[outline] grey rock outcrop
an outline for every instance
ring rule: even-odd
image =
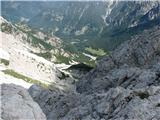
[[[49,120],[55,120],[60,119],[60,118],[65,116],[69,110],[73,108],[79,100],[79,96],[75,93],[71,92],[65,92],[57,88],[56,88],[52,90],[44,89],[41,87],[36,85],[32,85],[34,86],[31,86],[29,90],[28,90],[33,99],[39,104],[43,111],[46,115]]]
[[[42,90],[42,89],[37,86],[32,86],[30,90],[31,95],[40,105],[44,111],[47,116],[48,120],[102,120],[134,120],[132,119],[141,120],[148,120],[153,119],[157,120],[160,119],[160,114],[159,116],[160,108],[160,87],[156,86],[146,87],[142,89],[131,90],[120,87],[112,88],[105,93],[97,93],[88,95],[78,94],[66,94],[55,91]]]
[[[118,81],[121,82],[127,81],[128,83],[128,79],[130,79],[130,77],[135,78],[131,80],[129,81],[134,82],[134,80],[135,79],[137,80],[137,77],[143,72],[140,79],[141,79],[138,83],[138,81],[135,83],[138,84],[142,81],[147,82],[147,80],[143,79],[142,77],[147,75],[152,76],[154,76],[154,78],[148,81],[152,82],[150,81],[156,81],[158,76],[152,74],[158,74],[157,72],[153,72],[153,71],[149,69],[160,61],[160,28],[156,26],[156,28],[144,32],[140,35],[138,35],[132,38],[132,40],[127,41],[123,44],[119,46],[116,50],[112,52],[112,54],[105,57],[99,60],[97,65],[95,69],[90,72],[81,80],[77,83],[77,88],[78,92],[82,93],[83,92],[96,92],[96,84],[103,84],[104,81],[106,86],[106,84],[110,84],[111,81],[115,86],[117,86],[116,84],[120,85],[122,83],[118,84],[117,80],[113,80],[114,78],[112,77],[117,77],[122,80]],[[130,75],[126,75],[129,74],[133,74],[134,76]],[[156,69],[160,69],[158,67],[158,65]],[[146,74],[147,70],[149,72]],[[113,85],[109,86],[113,87]],[[108,86],[105,87],[109,88]],[[150,84],[152,83],[147,83]]]
[[[61,120],[66,120],[64,119],[71,120],[77,119],[84,120],[127,120],[135,119],[138,120],[146,120],[153,119],[153,118],[157,120],[160,119],[159,113],[160,111],[159,105],[160,99],[160,94],[159,96],[160,88],[158,87],[152,87],[144,89],[133,90],[129,90],[119,87],[115,87],[117,88],[112,88],[106,93],[97,94],[86,96],[88,97],[83,98],[82,104],[68,112],[68,114]]]
[[[116,49],[112,54],[101,59],[98,63],[95,69],[91,70],[90,72],[77,82],[77,92],[71,90],[65,91],[57,88],[55,89],[47,90],[35,85],[32,86],[29,90],[29,92],[32,97],[40,106],[46,115],[48,120],[112,120],[159,120],[160,118],[160,54],[160,28],[158,27],[148,31],[146,31],[142,34],[137,36],[131,40],[127,41]]]
[[[38,104],[35,102],[33,100],[29,94],[27,90],[19,86],[12,84],[2,84],[1,87],[1,114],[2,120],[20,120],[24,119],[29,120],[46,120],[46,116],[45,115],[42,111]]]

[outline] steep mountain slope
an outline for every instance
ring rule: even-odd
[[[12,77],[5,77],[9,74],[23,80],[32,82],[37,84],[37,80],[31,78],[41,78],[45,81],[49,80],[54,81],[50,86],[34,85],[29,88],[28,92],[19,86],[2,84],[2,119],[6,119],[23,117],[27,119],[33,119],[64,120],[149,120],[153,119],[158,120],[160,119],[160,34],[160,1],[147,1],[143,2],[139,1],[112,1],[108,2],[104,1],[94,2],[14,2],[16,1],[6,2],[2,1],[2,14],[7,20],[0,18],[1,32],[2,37],[0,47],[0,57],[4,58],[0,60],[0,73],[2,79],[12,79]],[[92,66],[98,56],[99,57],[95,68],[89,67],[84,64],[74,65],[67,69],[75,78],[71,78],[58,70],[52,61],[56,63],[65,63],[70,64],[78,62],[88,63]],[[22,75],[10,69],[10,65],[19,72],[26,72]],[[104,50],[94,48],[105,48],[113,51],[107,54]],[[65,64],[59,64],[60,69]],[[7,21],[8,20],[14,22],[14,24]],[[119,45],[115,50],[112,49]],[[128,40],[121,44],[124,40]],[[38,64],[34,63],[38,60]],[[14,54],[16,48],[16,54]],[[39,104],[38,106],[35,102]]]
[[[37,40],[35,44],[34,34],[29,34],[30,30],[31,29],[23,29],[16,25],[16,26],[13,25],[1,17],[0,21],[1,29],[0,34],[2,39],[0,41],[0,47],[1,51],[5,51],[8,58],[0,58],[0,64],[3,68],[0,72],[3,72],[8,75],[21,79],[30,83],[35,83],[39,84],[44,83],[49,84],[49,82],[54,82],[56,74],[57,69],[56,69],[54,64],[47,60],[32,53],[37,52],[45,51],[50,48],[43,46],[45,45],[49,45],[48,43],[37,38]],[[2,75],[4,75],[1,77],[3,81],[3,79],[5,75],[1,74]]]
[[[148,120],[153,119],[157,120],[160,119],[160,114],[159,116],[160,108],[160,53],[160,28],[159,26],[152,29],[143,32],[143,34],[140,34],[131,39],[120,46],[110,55],[103,58],[99,61],[96,68],[90,72],[82,79],[77,83],[77,91],[80,93],[77,93],[71,89],[68,91],[62,91],[58,89],[47,90],[37,86],[33,85],[29,90],[29,92],[33,98],[40,106],[46,115],[48,120],[52,119],[59,120],[123,120]]]
[[[2,39],[0,39],[0,63],[1,85],[4,81],[4,83],[14,83],[19,85],[20,84],[23,86],[29,86],[32,84],[36,84],[40,85],[44,87],[48,87],[48,84],[53,84],[55,83],[57,85],[71,87],[75,80],[71,77],[77,77],[74,75],[76,75],[80,72],[80,68],[76,67],[76,73],[70,74],[73,70],[64,70],[71,66],[80,62],[90,62],[90,58],[86,56],[82,56],[83,60],[82,61],[78,55],[79,54],[74,54],[68,51],[65,51],[64,48],[65,45],[61,39],[57,37],[49,35],[37,30],[30,29],[27,25],[23,24],[13,24],[9,22],[2,17],[0,19],[1,30],[0,33]],[[87,68],[87,66],[82,64],[83,69]],[[81,72],[83,76],[88,70],[84,72]],[[93,67],[89,67],[90,69]],[[20,82],[22,83],[18,83],[18,81]],[[8,80],[11,79],[13,80]]]
[[[63,62],[62,60],[61,62],[60,55],[61,57],[62,58],[66,58],[70,56],[71,58],[72,54],[70,52],[64,51],[63,46],[64,48],[63,42],[61,39],[55,36],[50,36],[40,31],[31,29],[27,25],[23,24],[13,24],[9,22],[2,17],[1,18],[1,28],[2,40],[2,46],[0,47],[6,47],[6,49],[11,48],[9,47],[15,48],[17,47],[22,50],[26,50],[37,55],[49,60],[49,61],[53,61],[59,63]],[[69,59],[67,60],[72,60],[70,59]],[[12,39],[14,40],[11,40]],[[16,43],[18,44],[15,44]]]
[[[103,52],[101,53],[105,54],[105,52],[101,50],[102,51],[96,51],[98,54],[89,55],[92,54],[86,50],[84,53],[83,53],[74,49],[74,44],[67,43],[61,39],[53,35],[50,35],[45,33],[40,30],[30,28],[30,27],[23,23],[20,23],[14,24],[10,22],[9,22],[2,17],[1,18],[1,28],[2,34],[4,33],[12,36],[12,39],[14,36],[17,41],[15,42],[20,42],[16,44],[20,46],[19,47],[24,49],[28,51],[46,59],[57,64],[61,64],[61,63],[70,65],[79,63],[83,63],[93,67],[95,65],[95,61],[96,57],[98,57],[100,52]],[[8,42],[6,40],[2,40],[6,46],[6,47],[12,45],[16,45],[12,43],[16,40]]]
[[[111,87],[117,86],[122,86],[126,88],[137,88],[144,87],[148,85],[153,84],[159,85],[159,75],[152,71],[152,67],[157,65],[158,68],[160,58],[159,54],[160,50],[160,30],[159,26],[155,28],[147,31],[144,31],[143,34],[140,34],[134,37],[133,37],[131,41],[127,41],[123,44],[118,47],[112,54],[105,57],[99,60],[97,64],[96,68],[86,75],[82,80],[77,83],[77,90],[80,92],[96,92],[103,89],[106,90]],[[157,82],[155,81],[158,80]]]
[[[62,88],[64,89],[59,88],[54,84],[48,89],[43,88],[36,85],[31,86],[29,90],[27,91],[22,88],[18,86],[12,85],[2,85],[2,118],[7,119],[11,117],[23,117],[28,119],[30,117],[34,119],[38,118],[45,119],[44,113],[48,120],[53,120],[51,119],[60,120],[122,120],[129,120],[133,119],[140,120],[148,120],[152,119],[159,120],[160,118],[159,111],[160,113],[160,45],[160,27],[158,26],[154,28],[143,32],[143,34],[140,34],[134,37],[130,40],[125,42],[109,55],[99,60],[96,68],[90,72],[82,79],[77,83],[77,93],[73,88],[69,88],[65,89],[63,85]],[[34,102],[35,101],[40,105],[39,106]],[[30,98],[30,95],[34,100],[34,101]],[[28,92],[31,94],[28,96]],[[18,114],[21,113],[21,116]]]
[[[91,46],[95,48],[102,48],[106,50],[109,49],[109,50],[114,48],[118,45],[125,40],[129,39],[131,35],[135,34],[143,29],[150,28],[154,26],[159,24],[160,18],[160,5],[159,1],[127,1],[129,2],[121,1],[109,1],[87,2],[65,2],[62,1],[58,2],[2,2],[2,14],[5,18],[14,22],[22,21],[35,28],[41,29],[50,34],[54,34],[59,37],[68,42],[77,42],[75,45],[78,50],[83,50],[86,46]],[[81,41],[77,41],[78,38]],[[99,43],[97,46],[97,40]]]
[[[19,45],[22,47],[25,45],[26,49],[28,49],[28,51],[30,51],[37,52],[50,50],[54,48],[55,46],[57,49],[61,47],[61,40],[55,37],[50,38],[50,37],[44,34],[39,31],[35,31],[31,29],[27,26],[23,24],[13,24],[2,17],[0,19],[1,29],[1,33],[3,33],[7,35],[13,36],[17,42],[19,41],[23,44],[25,44],[23,45]],[[1,41],[5,43],[5,40],[3,40]],[[8,44],[13,44],[11,43],[6,43]],[[9,47],[11,45],[8,45],[8,46]],[[15,42],[14,40],[13,42]]]

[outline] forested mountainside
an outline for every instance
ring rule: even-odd
[[[57,64],[61,64],[62,63],[70,65],[70,64],[79,63],[83,63],[93,67],[95,66],[95,63],[96,57],[101,56],[106,54],[103,50],[99,49],[100,50],[95,50],[91,48],[85,48],[87,49],[83,52],[77,52],[72,50],[72,48],[75,46],[72,44],[67,44],[61,39],[55,36],[48,34],[36,29],[33,29],[25,24],[19,23],[15,24],[7,21],[7,20],[2,17],[1,18],[1,31],[4,33],[12,35],[17,38],[18,41],[22,41],[24,43],[28,45],[28,47],[29,51],[39,56],[44,58]]]
[[[2,16],[8,20],[14,22],[23,22],[31,26],[31,27],[40,29],[50,34],[53,34],[65,41],[74,44],[76,50],[82,50],[87,47],[102,48],[106,50],[110,50],[114,48],[118,45],[125,40],[129,39],[133,34],[136,34],[141,31],[152,27],[159,24],[160,18],[160,5],[159,1],[127,1],[129,2],[121,1],[109,1],[87,2],[83,1],[77,2],[65,1],[61,1],[53,2],[55,1],[45,2],[6,2],[2,1]]]
[[[2,16],[0,20],[1,27],[0,32],[1,39],[0,40],[0,66],[1,104],[1,120],[8,120],[26,119],[35,120],[160,120],[160,29],[160,1],[122,1],[114,0],[112,1],[78,2],[50,1],[28,2],[18,1],[2,1]]]
[[[154,28],[143,32],[143,33],[138,35],[127,41],[112,52],[112,54],[101,59],[99,61],[96,68],[91,71],[76,83],[77,90],[70,88],[57,88],[56,84],[52,85],[49,89],[43,88],[36,85],[31,86],[28,91],[18,86],[14,85],[10,85],[2,84],[2,102],[7,104],[2,104],[3,111],[2,115],[2,119],[8,119],[13,117],[20,118],[30,118],[36,120],[41,119],[53,120],[51,119],[60,120],[126,120],[148,120],[152,119],[159,120],[160,118],[159,114],[160,110],[160,54],[160,30],[159,26]],[[18,107],[9,107],[13,104],[15,105],[17,100],[20,100]],[[8,101],[7,97],[11,97],[13,102]],[[30,117],[26,116],[25,112],[30,113]],[[30,95],[34,99],[35,103],[30,99]],[[35,102],[37,102],[42,110],[42,112],[39,108]],[[8,95],[8,90],[12,91]],[[35,107],[39,113],[35,112]],[[32,107],[33,112],[29,111]],[[23,113],[19,112],[23,109]],[[7,111],[12,109],[12,112]],[[26,110],[25,108],[21,106],[25,106]]]

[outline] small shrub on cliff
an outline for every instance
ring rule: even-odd
[[[0,59],[0,63],[1,63],[7,66],[9,65],[9,61],[4,59]]]

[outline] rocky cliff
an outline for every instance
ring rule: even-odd
[[[139,1],[133,1],[125,2],[121,1],[101,2],[45,2],[24,2],[13,2],[2,2],[2,15],[8,18],[12,18],[13,22],[20,21],[32,25],[51,34],[51,38],[42,32],[35,32],[24,25],[12,24],[1,18],[1,33],[3,38],[0,51],[3,51],[0,55],[3,59],[0,61],[2,66],[0,73],[2,75],[1,79],[12,79],[9,81],[14,81],[12,78],[17,77],[16,81],[20,80],[35,81],[27,76],[47,81],[55,79],[53,83],[49,86],[43,87],[37,85],[33,85],[27,90],[19,86],[2,84],[2,92],[1,96],[2,100],[2,119],[6,120],[15,119],[59,120],[160,120],[160,32],[159,20],[160,16],[160,8],[159,1],[147,1],[143,2]],[[81,51],[87,46],[87,50],[93,53],[101,52],[101,54],[106,53],[102,50],[97,50],[90,47],[92,44],[85,43],[90,40],[98,47],[97,43],[103,43],[103,47],[107,49],[111,46],[119,45],[116,49],[105,56],[98,59],[96,67],[93,69],[83,64],[76,65],[72,66],[67,69],[77,79],[71,78],[57,70],[53,69],[52,63],[35,55],[43,56],[47,58],[53,55],[61,60],[57,62],[71,62],[68,58],[78,56],[76,59],[86,61],[82,54],[91,57],[95,57]],[[53,33],[65,37],[71,35],[72,40],[63,46],[61,39],[53,38]],[[26,72],[22,75],[13,71],[9,70],[9,64],[18,72]],[[132,38],[120,45],[123,40],[132,37]],[[70,52],[62,55],[58,54],[69,50]],[[68,54],[74,50],[75,56]],[[72,49],[73,45],[80,49]],[[13,49],[17,49],[17,53],[13,53]],[[9,73],[13,77],[7,77]],[[71,60],[75,63],[75,58]],[[81,55],[77,54],[80,50]],[[38,74],[34,76],[35,72]],[[97,40],[95,36],[99,38]]]
[[[34,85],[29,90],[29,92],[33,98],[40,106],[46,115],[48,120],[53,120],[51,119],[60,120],[134,120],[132,119],[141,120],[160,119],[159,113],[160,111],[160,62],[160,56],[159,52],[160,48],[160,27],[156,27],[153,29],[145,31],[141,34],[134,37],[130,40],[121,45],[114,51],[109,55],[103,58],[98,61],[97,67],[90,72],[82,79],[77,82],[77,92],[71,90],[66,92],[59,89],[46,90]]]
[[[122,86],[126,88],[132,88],[136,87],[142,88],[140,87],[146,86],[153,83],[154,85],[155,81],[153,80],[157,80],[157,74],[152,69],[153,66],[158,66],[159,64],[160,56],[159,58],[160,44],[160,39],[159,37],[160,33],[159,27],[154,28],[148,31],[144,31],[143,34],[138,35],[132,38],[132,40],[126,42],[118,47],[112,54],[105,57],[98,61],[98,63],[95,69],[93,70],[80,81],[77,84],[77,89],[80,93],[81,92],[97,91],[96,88],[100,89],[103,85],[103,89],[107,88],[107,91],[109,87],[117,86]],[[133,78],[136,77],[137,79]],[[98,84],[100,83],[101,85]]]
[[[31,120],[46,120],[46,116],[44,114],[37,103],[33,101],[33,100],[27,91],[27,90],[20,86],[17,86],[13,84],[2,84],[1,87],[1,119],[4,120],[20,120],[24,119]]]

